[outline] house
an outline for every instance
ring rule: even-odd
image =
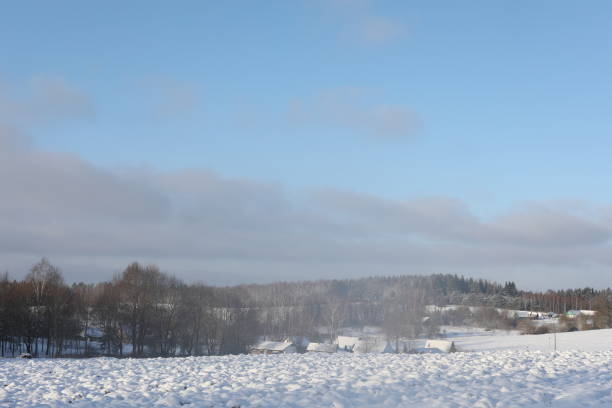
[[[570,310],[566,312],[565,315],[568,318],[576,318],[581,315],[581,311],[579,310]]]
[[[267,341],[263,341],[254,346],[250,351],[250,354],[281,354],[296,353],[297,349],[295,345],[291,342],[283,341],[284,342]]]
[[[507,312],[509,316],[510,316],[517,319],[527,319],[534,320],[539,318],[539,314],[540,313],[536,312],[521,310],[508,310]],[[499,309],[502,310],[504,309]]]
[[[593,310],[580,310],[580,315],[589,316],[591,317],[596,315],[597,312]]]
[[[429,350],[434,349],[446,353],[456,352],[457,351],[455,345],[453,341],[439,340],[427,340],[425,347],[426,351],[428,348]]]
[[[372,338],[374,339],[361,339],[355,344],[353,348],[353,352],[358,353],[373,353],[375,354],[392,353],[396,352],[389,342],[380,340],[382,339]]]
[[[594,324],[593,323],[593,316],[595,316],[597,312],[592,310],[570,310],[565,313],[566,317],[570,319],[575,319],[579,317],[582,317],[588,325]]]
[[[333,344],[316,343],[312,342],[310,343],[309,343],[306,349],[306,352],[323,353],[336,353],[337,351],[337,345]]]
[[[284,342],[288,342],[293,343],[294,347],[295,346],[298,353],[302,353],[306,351],[308,344],[310,344],[310,340],[306,337],[302,336],[289,336],[282,341]]]
[[[352,352],[356,344],[361,340],[359,337],[339,336],[338,335],[336,343],[340,351],[347,351]]]

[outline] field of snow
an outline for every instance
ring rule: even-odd
[[[41,360],[0,359],[0,407],[235,407],[502,407],[573,407],[612,406],[612,329],[557,334],[557,353],[552,352],[554,341],[553,334],[520,336],[516,332],[494,331],[473,328],[443,327],[446,337],[466,353],[413,355],[407,354],[353,354],[349,353],[237,356],[162,359],[115,359],[111,358]],[[412,341],[418,347],[422,340]],[[381,335],[375,330],[369,335]]]
[[[104,358],[73,360],[30,360],[10,359],[0,360],[0,407],[325,407],[575,407],[612,406],[612,351],[588,352],[577,351],[553,353],[536,351],[497,351],[492,352],[417,355],[401,354],[312,354],[236,356],[160,359],[118,359]]]
[[[554,351],[555,334],[529,335],[521,335],[515,331],[487,331],[475,328],[446,328],[447,339],[454,341],[457,347],[463,351],[472,351],[527,350]],[[612,350],[612,329],[560,333],[556,333],[556,345],[558,351],[605,351]]]

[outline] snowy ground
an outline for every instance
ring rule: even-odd
[[[529,351],[534,350],[551,352],[555,350],[555,335],[551,333],[538,335],[520,335],[519,331],[505,331],[501,330],[487,331],[481,328],[467,327],[441,326],[441,334],[447,340],[453,340],[460,351],[490,351],[513,350]],[[560,333],[556,333],[556,343],[557,351],[607,351],[612,350],[612,329]],[[386,339],[383,331],[371,328],[367,331],[358,329],[343,328],[343,334],[358,337],[377,338],[379,342],[385,343]],[[425,347],[426,338],[406,340],[409,344],[409,349]]]
[[[311,407],[569,407],[612,406],[612,329],[557,334],[558,353],[552,353],[553,335],[519,335],[515,332],[492,332],[471,328],[445,327],[446,336],[466,353],[413,355],[399,354],[313,354],[238,356],[161,359],[117,359],[107,358],[72,360],[68,359],[43,360],[0,359],[0,407]]]
[[[521,335],[516,331],[492,331],[488,332],[477,328],[461,328],[445,327],[447,340],[453,340],[460,350],[467,351],[528,350],[554,351],[555,339],[555,334],[529,335]],[[612,350],[612,329],[560,333],[556,333],[556,342],[557,350],[562,351],[576,350],[581,351],[605,351]]]
[[[598,352],[561,352],[556,354],[537,351],[497,351],[493,352],[418,355],[335,354],[311,354],[207,357],[163,359],[112,359],[106,358],[75,360],[0,360],[0,407],[306,407],[575,407],[612,406],[612,351]]]

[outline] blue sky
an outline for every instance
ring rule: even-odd
[[[530,203],[582,202],[605,207],[612,201],[612,187],[606,176],[612,172],[610,107],[612,50],[612,32],[609,28],[612,5],[608,2],[526,1],[419,1],[315,0],[311,1],[223,2],[138,2],[22,1],[4,5],[0,20],[0,88],[6,99],[4,121],[32,139],[32,150],[69,153],[104,172],[131,172],[136,168],[159,173],[192,170],[211,171],[227,179],[245,179],[280,185],[298,193],[322,188],[363,193],[384,200],[410,200],[425,197],[443,197],[464,203],[476,217],[486,220]],[[19,116],[9,113],[39,98],[40,90],[51,87],[64,98],[52,109]]]

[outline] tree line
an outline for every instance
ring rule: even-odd
[[[378,326],[383,328],[389,341],[435,334],[438,324],[464,322],[475,316],[463,316],[464,311],[444,316],[428,313],[425,306],[431,304],[444,305],[449,304],[490,307],[481,311],[483,321],[496,321],[490,311],[493,307],[562,313],[569,309],[599,309],[609,311],[612,300],[612,290],[581,289],[560,291],[534,292],[517,290],[514,282],[497,283],[485,280],[446,274],[415,276],[410,275],[339,280],[329,280],[215,287],[197,283],[188,284],[160,271],[158,267],[132,263],[110,281],[91,284],[65,282],[59,269],[44,258],[34,265],[23,280],[11,280],[8,274],[0,277],[0,355],[7,356],[29,353],[35,356],[190,356],[245,353],[258,339],[308,338],[312,341],[332,341],[342,327]]]
[[[257,333],[255,311],[246,307],[243,301],[245,295],[241,288],[215,288],[200,284],[188,285],[162,272],[155,266],[143,266],[134,262],[110,282],[66,285],[59,270],[45,259],[35,265],[22,281],[10,280],[6,273],[0,281],[0,354],[4,356],[28,353],[37,356],[105,355],[120,356],[147,356],[204,355],[240,353],[246,351],[246,347],[254,342]]]

